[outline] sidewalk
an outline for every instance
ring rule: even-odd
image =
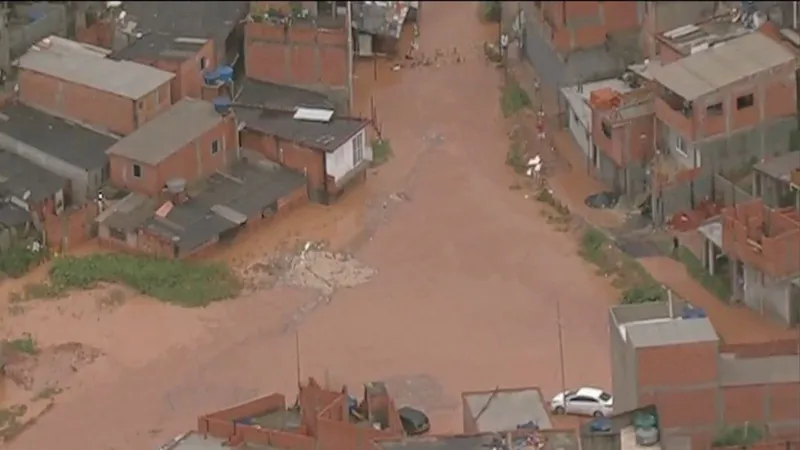
[[[709,292],[688,273],[684,265],[666,256],[643,258],[637,259],[654,279],[694,305],[704,309],[721,338],[726,344],[733,345],[764,343],[797,339],[797,330],[786,329],[744,306],[728,306]],[[590,175],[576,143],[567,130],[560,128],[558,120],[547,120],[547,138],[552,141],[558,155],[567,164],[560,164],[561,170],[547,179],[549,184],[560,201],[567,205],[572,213],[582,218],[591,225],[603,229],[617,228],[625,223],[626,213],[616,209],[606,210],[591,209],[584,204],[586,196],[608,189]],[[533,72],[529,65],[517,62],[511,62],[515,74],[521,78],[520,85],[529,92],[533,92]],[[548,117],[555,117],[559,112],[553,96],[544,93],[544,109]],[[534,104],[538,105],[539,99],[533,99]]]

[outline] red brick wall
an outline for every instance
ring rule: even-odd
[[[257,80],[289,85],[326,92],[339,92],[347,100],[342,106],[349,112],[350,71],[348,41],[348,29],[344,27],[324,29],[300,22],[286,28],[282,25],[268,22],[250,22],[245,25],[245,72],[248,77]]]
[[[236,159],[237,141],[237,133],[235,119],[231,116],[221,119],[219,124],[214,128],[165,159],[157,166],[149,166],[142,164],[142,176],[138,178],[133,177],[132,166],[136,161],[117,155],[110,155],[110,182],[116,187],[133,191],[148,195],[158,195],[162,190],[165,183],[171,178],[182,178],[190,182],[203,178],[227,166]],[[214,140],[218,141],[221,147],[219,153],[211,154],[211,145]]]
[[[184,61],[178,61],[170,59],[157,60],[137,59],[136,62],[154,67],[175,74],[175,78],[171,82],[170,86],[171,92],[171,96],[170,100],[172,104],[176,103],[185,97],[198,98],[202,98],[203,78],[204,71],[200,70],[202,58],[206,59],[206,71],[218,66],[220,62],[217,60],[215,46],[213,40],[209,40],[194,56],[190,57]]]
[[[51,112],[122,135],[129,134],[164,110],[169,106],[169,84],[166,83],[158,89],[160,102],[156,102],[155,90],[138,101],[143,103],[141,108],[132,100],[83,86],[56,79],[36,72],[21,70],[19,76],[20,98],[25,102]]]
[[[324,163],[325,157],[322,152],[310,149],[289,141],[281,140],[273,136],[266,136],[255,131],[245,130],[242,135],[241,147],[253,150],[263,155],[268,159],[289,168],[306,174],[309,188],[316,191],[324,190],[326,173]]]
[[[715,383],[718,377],[717,354],[717,344],[712,342],[656,347],[648,347],[637,351],[638,372],[637,377],[640,389],[648,387],[671,387],[692,386],[707,383]],[[682,365],[676,365],[673,361],[682,361]],[[692,370],[685,370],[685,367],[692,367]]]
[[[46,244],[49,247],[64,252],[92,239],[94,219],[98,214],[96,202],[89,202],[79,207],[69,207],[62,214],[57,216],[54,214],[52,201],[48,201],[40,210],[44,221]]]
[[[554,48],[559,52],[566,53],[572,50],[590,48],[604,44],[606,40],[606,34],[627,30],[632,30],[638,27],[637,2],[613,1],[546,1],[542,3],[539,20],[545,23],[551,31],[551,41]]]

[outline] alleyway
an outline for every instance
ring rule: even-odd
[[[561,303],[567,384],[610,385],[607,337],[607,306],[616,299],[612,287],[577,256],[573,238],[552,228],[538,212],[539,205],[510,188],[513,176],[504,163],[507,142],[498,106],[499,73],[484,61],[481,44],[497,31],[477,23],[475,3],[427,3],[422,26],[421,51],[451,53],[454,48],[465,61],[444,57],[438,66],[391,70],[391,65],[379,68],[378,82],[374,84],[371,63],[359,68],[359,86],[375,84],[373,96],[385,134],[391,141],[395,158],[372,173],[367,184],[332,208],[309,207],[247,244],[253,250],[284,233],[298,239],[325,239],[353,250],[357,259],[377,271],[368,282],[333,294],[329,304],[320,304],[318,293],[290,288],[273,289],[210,307],[202,313],[203,332],[191,343],[175,346],[166,341],[157,359],[134,365],[106,349],[106,356],[79,374],[79,384],[61,396],[54,409],[7,447],[13,450],[45,449],[138,450],[154,447],[195,425],[197,415],[268,392],[281,391],[291,396],[296,386],[294,321],[298,322],[302,374],[331,383],[347,383],[357,392],[362,382],[384,378],[400,403],[414,404],[430,412],[435,432],[461,431],[459,392],[466,390],[537,385],[549,396],[560,388],[556,301]],[[180,314],[171,313],[169,322],[162,319],[140,329],[143,344],[170,327],[180,328]],[[237,261],[258,255],[254,254],[221,251],[221,256]],[[368,105],[368,95],[359,95],[359,104]]]

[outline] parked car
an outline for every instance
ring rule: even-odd
[[[550,409],[552,413],[559,414],[570,414],[601,417],[607,417],[613,415],[613,399],[612,395],[598,388],[586,387],[565,391],[554,396],[550,403]]]
[[[418,409],[407,406],[404,406],[398,409],[398,413],[405,433],[410,436],[414,436],[424,434],[430,430],[430,421],[426,414]]]

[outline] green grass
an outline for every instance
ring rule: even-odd
[[[4,345],[18,352],[30,355],[34,355],[38,353],[39,349],[37,345],[35,340],[32,335],[28,333],[24,333],[20,338],[9,340],[4,341]]]
[[[626,304],[635,304],[659,301],[666,299],[666,293],[663,287],[655,281],[639,262],[620,251],[607,235],[595,228],[590,228],[583,234],[580,244],[580,253],[583,258],[597,266],[603,276],[614,276],[614,285],[622,290],[621,303]]]
[[[393,156],[393,152],[390,141],[386,139],[376,139],[371,140],[372,154],[372,166],[375,167],[385,163]]]
[[[700,260],[686,247],[680,246],[677,250],[676,259],[685,265],[690,276],[701,284],[707,290],[723,301],[729,301],[732,295],[731,283],[723,277],[711,275],[705,268]]]
[[[526,162],[524,156],[524,150],[521,143],[516,140],[510,140],[509,147],[506,157],[506,164],[513,168],[516,173],[524,173],[526,169]]]
[[[27,248],[26,242],[21,241],[13,243],[8,249],[0,252],[0,273],[4,273],[13,278],[19,278],[25,274],[43,260],[47,256],[47,252],[44,248],[37,252],[33,252]]]
[[[118,283],[126,285],[141,293],[165,302],[185,307],[203,307],[213,302],[237,296],[241,289],[241,282],[225,264],[201,262],[187,262],[119,254],[96,254],[83,257],[62,257],[53,261],[50,271],[50,278],[46,287],[36,287],[37,291],[46,296],[56,296],[69,289],[85,289],[90,288],[101,282]]]
[[[753,446],[764,438],[764,431],[762,427],[754,424],[747,423],[746,425],[740,426],[725,426],[717,435],[712,442],[712,447],[734,447],[747,448]]]
[[[504,85],[501,89],[500,104],[504,117],[509,117],[522,110],[523,109],[531,107],[532,103],[530,98],[526,91],[511,77],[507,77]]]

